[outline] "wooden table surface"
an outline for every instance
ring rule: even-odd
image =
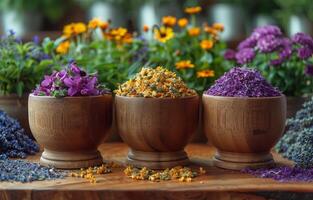
[[[286,193],[305,195],[302,199],[306,199],[311,191],[313,194],[313,183],[283,183],[268,179],[256,178],[250,175],[238,172],[219,169],[212,166],[211,158],[214,153],[214,149],[205,144],[189,144],[186,149],[192,161],[192,167],[198,169],[200,165],[205,168],[207,173],[196,178],[191,183],[184,183],[177,180],[170,181],[156,182],[132,180],[123,174],[123,168],[114,168],[113,173],[97,176],[97,183],[93,184],[84,179],[68,177],[64,179],[49,181],[38,181],[30,183],[22,183],[0,182],[0,199],[93,199],[191,199],[239,199],[268,199],[268,195],[274,192],[281,194]],[[100,148],[102,154],[105,160],[109,160],[121,163],[124,161],[128,148],[124,143],[104,143]],[[274,157],[277,162],[285,164],[290,164],[290,162],[281,158],[277,153]],[[28,160],[38,162],[40,154],[28,158]],[[313,199],[311,195],[308,199]]]

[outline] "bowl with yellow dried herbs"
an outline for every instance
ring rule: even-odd
[[[175,166],[188,164],[188,158],[184,148],[196,130],[198,125],[199,99],[197,93],[193,90],[188,88],[181,79],[174,73],[162,67],[154,68],[144,68],[130,80],[121,85],[116,91],[115,101],[117,130],[122,138],[130,147],[127,159],[128,164],[138,167],[148,167],[154,169],[161,169]]]

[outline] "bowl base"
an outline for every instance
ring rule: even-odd
[[[236,170],[241,170],[248,167],[256,168],[268,166],[274,164],[274,161],[272,156],[271,153],[256,154],[238,153],[234,153],[217,151],[213,159],[214,166],[225,169]]]
[[[127,161],[126,159],[126,164],[131,165],[137,167],[146,167],[152,169],[162,169],[169,168],[177,166],[183,166],[188,165],[191,163],[190,162],[187,155],[185,151],[169,152],[150,152],[136,151],[131,149],[128,154]]]
[[[60,169],[74,169],[87,168],[91,166],[95,166],[100,165],[103,163],[103,159],[99,151],[79,152],[60,152],[52,151],[45,149],[40,159],[40,164],[44,166],[57,168]]]

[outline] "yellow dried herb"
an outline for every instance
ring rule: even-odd
[[[121,96],[136,97],[164,98],[177,98],[189,96],[195,96],[197,93],[193,90],[188,88],[181,78],[176,75],[175,73],[168,70],[160,66],[154,69],[152,68],[142,68],[140,72],[136,74],[134,78],[129,80],[123,84],[119,86],[119,89],[115,90],[116,94]]]

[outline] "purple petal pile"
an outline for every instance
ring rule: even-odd
[[[281,92],[277,89],[270,85],[258,71],[254,69],[250,69],[242,67],[236,67],[227,72],[215,82],[215,84],[208,89],[205,93],[209,95],[217,96],[238,97],[267,97],[280,96]]]
[[[75,96],[94,96],[106,94],[111,92],[98,82],[97,76],[95,74],[91,75],[86,73],[85,71],[80,68],[72,61],[67,68],[60,71],[55,71],[50,76],[46,75],[41,83],[33,92],[34,95],[41,96],[52,96],[56,97]]]
[[[261,178],[269,178],[282,182],[288,182],[292,181],[303,182],[312,182],[313,180],[313,168],[305,169],[307,168],[295,167],[285,166],[281,166],[279,167],[265,168],[255,169],[247,168],[241,171]]]

